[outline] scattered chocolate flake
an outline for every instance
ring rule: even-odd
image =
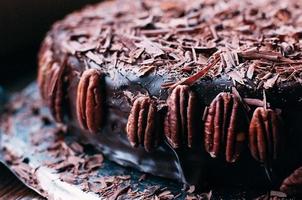
[[[194,195],[190,194],[185,197],[185,200],[211,200],[212,198],[212,191],[208,192],[210,193],[205,193],[197,195]]]
[[[170,192],[172,191],[167,190],[163,190],[162,192],[157,195],[160,199],[174,199],[174,195]]]
[[[127,191],[130,187],[130,185],[129,185],[122,187],[115,191],[113,195],[108,199],[110,200],[116,200],[118,197],[127,192]]]
[[[251,106],[262,107],[266,106],[265,105],[265,102],[259,99],[249,98],[243,98],[243,101],[247,104]],[[268,106],[269,107],[270,107],[269,103]]]
[[[274,76],[269,79],[267,79],[264,83],[263,87],[266,89],[268,89],[274,86],[277,81],[279,77],[279,74],[275,74]]]
[[[129,54],[131,60],[140,58],[143,53],[144,53],[145,49],[143,48],[138,48],[136,49],[131,51]]]
[[[248,60],[261,60],[261,59],[265,60],[279,63],[282,62],[289,63],[289,64],[293,62],[293,61],[287,58],[283,57],[280,53],[271,51],[244,51],[239,53],[240,56]]]
[[[74,175],[67,173],[64,173],[60,174],[60,180],[64,182],[72,184],[76,184],[77,183],[77,179]]]
[[[195,186],[193,185],[192,184],[189,188],[189,190],[187,191],[190,195],[191,194],[195,192]]]
[[[65,44],[67,49],[69,49],[69,50],[71,54],[75,54],[77,52],[85,52],[96,49],[97,48],[97,44],[96,42],[86,43],[82,43],[82,44],[78,42],[74,41],[71,41]]]
[[[220,57],[215,56],[213,59],[213,61],[208,64],[203,68],[195,74],[187,78],[185,78],[178,82],[174,84],[169,86],[170,89],[172,89],[178,86],[179,85],[192,85],[207,74],[211,68],[215,66],[220,60]]]
[[[89,192],[90,190],[90,185],[88,181],[86,180],[84,180],[81,184],[81,189],[86,192]]]
[[[233,80],[241,84],[245,84],[244,83],[243,77],[237,72],[239,71],[232,71],[226,74],[228,75],[228,76],[232,78],[232,80]]]
[[[144,66],[139,69],[139,77],[142,77],[147,75],[154,71],[157,67],[153,65],[154,66],[150,65],[152,66]]]
[[[247,77],[248,79],[252,79],[254,74],[255,69],[255,65],[254,64],[250,64],[252,65],[249,65],[247,72]]]
[[[157,192],[160,191],[160,186],[151,186],[153,187],[149,187],[147,190],[146,197],[145,195],[146,198],[151,197],[155,195],[156,195]]]
[[[89,59],[90,59],[96,63],[100,65],[102,65],[104,62],[101,56],[93,53],[94,52],[90,51],[85,54]]]
[[[147,179],[147,174],[143,174],[143,176],[142,174],[138,180],[140,182],[141,182]]]
[[[160,46],[159,44],[155,43],[150,40],[144,39],[146,40],[143,40],[139,43],[136,45],[138,46],[145,49],[146,53],[150,54],[151,56],[155,58],[156,57],[160,56],[164,54],[164,52]]]
[[[70,147],[75,153],[80,154],[84,153],[84,149],[83,146],[76,142],[73,142],[69,145]]]
[[[137,47],[135,43],[131,38],[124,35],[118,35],[118,38],[121,43],[128,49],[132,51],[136,49]]]
[[[255,200],[271,200],[269,199],[273,200],[286,199],[289,197],[286,194],[278,191],[270,191],[266,194],[262,195],[259,197],[255,198]]]
[[[89,171],[93,170],[97,168],[101,167],[104,159],[102,154],[97,154],[99,155],[95,155],[90,157],[86,160],[85,166],[85,170],[86,169]]]

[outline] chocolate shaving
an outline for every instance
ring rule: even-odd
[[[100,65],[102,65],[104,62],[102,58],[98,55],[93,53],[93,52],[90,51],[85,54],[88,58],[92,60],[96,63]]]
[[[150,65],[152,66],[143,66],[143,67],[139,69],[139,77],[142,77],[147,75],[154,71],[157,67],[155,66]]]
[[[99,155],[95,155],[90,157],[85,161],[85,165],[84,168],[89,171],[97,169],[102,166],[104,159],[102,154],[97,154]]]
[[[136,45],[138,46],[145,49],[146,53],[150,54],[154,58],[164,54],[164,52],[160,46],[160,45],[155,43],[150,40],[144,39],[146,40],[143,40],[139,43]]]
[[[123,35],[120,35],[118,36],[121,43],[127,48],[132,51],[136,49],[136,45],[134,41],[130,38]]]
[[[220,60],[220,57],[217,57],[213,59],[214,61],[205,66],[202,70],[199,71],[195,74],[178,82],[173,84],[174,85],[169,86],[170,89],[172,89],[178,86],[179,85],[192,85],[207,74],[211,68],[215,66]]]
[[[289,64],[293,62],[293,61],[289,59],[284,57],[280,54],[270,51],[246,51],[244,52],[240,52],[239,55],[244,58],[247,59],[252,59],[250,60],[257,59],[255,60],[260,59],[276,62],[280,63],[281,62],[289,63]]]
[[[254,64],[250,64],[252,65],[249,65],[247,73],[247,78],[252,79],[254,74],[255,69],[255,65]]]
[[[244,84],[243,76],[242,78],[239,73],[236,71],[232,71],[226,74],[233,79],[235,81],[241,84]]]
[[[118,197],[127,192],[127,191],[130,187],[130,185],[126,185],[128,186],[125,186],[115,191],[115,193],[108,199],[110,200],[114,200],[118,199]]]
[[[274,86],[277,81],[279,77],[279,74],[275,74],[273,77],[265,81],[263,86],[264,86],[265,89],[268,89]]]

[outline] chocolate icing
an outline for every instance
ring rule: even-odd
[[[256,186],[279,185],[281,180],[293,170],[302,164],[300,145],[302,128],[299,124],[302,119],[301,100],[302,89],[299,69],[300,57],[300,42],[301,34],[296,27],[300,24],[296,19],[300,12],[297,5],[289,3],[292,13],[271,1],[259,6],[246,2],[231,1],[223,6],[219,3],[180,2],[134,1],[124,2],[112,1],[90,7],[70,15],[61,22],[56,23],[46,38],[41,49],[39,62],[39,81],[42,94],[53,93],[44,86],[59,77],[50,77],[48,72],[55,64],[67,68],[62,79],[64,83],[63,96],[56,96],[63,107],[70,111],[65,113],[65,123],[74,131],[88,138],[92,144],[103,151],[108,157],[122,165],[135,167],[143,171],[191,184],[217,183],[248,184],[258,183]],[[197,94],[200,105],[209,106],[219,92],[231,92],[237,95],[247,107],[246,117],[250,119],[255,108],[261,106],[266,107],[266,102],[277,114],[281,113],[285,129],[284,149],[280,158],[271,163],[269,175],[265,174],[264,168],[252,158],[246,144],[239,160],[233,164],[226,164],[221,158],[213,159],[203,150],[203,131],[196,137],[196,147],[173,149],[164,137],[159,147],[154,152],[148,153],[142,147],[132,148],[126,137],[126,124],[134,99],[143,94],[156,99],[159,114],[164,116],[167,109],[166,100],[175,86],[183,84],[190,86]],[[81,129],[78,122],[76,111],[77,89],[82,72],[90,68],[100,69],[106,75],[101,84],[106,98],[103,110],[106,114],[105,124],[98,133],[93,134]],[[49,101],[47,95],[43,95],[46,102]],[[199,113],[201,124],[202,120],[203,113]],[[236,22],[242,27],[237,28]],[[279,26],[284,27],[274,31]],[[287,23],[293,24],[288,28]],[[238,10],[233,6],[239,6]]]
[[[68,119],[72,119],[72,131],[80,133],[111,159],[124,166],[130,166],[146,172],[192,184],[198,183],[204,177],[209,177],[208,183],[216,184],[237,184],[244,183],[253,186],[257,183],[257,187],[269,187],[270,182],[267,178],[263,167],[251,158],[250,153],[246,147],[239,162],[233,165],[227,164],[222,160],[214,160],[204,153],[202,149],[193,149],[191,150],[186,148],[174,150],[168,143],[162,143],[160,147],[151,153],[147,153],[142,147],[136,148],[131,147],[126,137],[125,129],[131,105],[122,91],[126,80],[123,80],[123,76],[119,76],[119,82],[106,79],[107,112],[107,123],[100,133],[94,134],[81,130],[76,119],[75,106],[75,101],[71,101],[70,107],[71,113]],[[294,144],[292,147],[287,149],[288,152],[284,152],[285,156],[274,165],[276,173],[280,173],[278,180],[290,172],[294,167],[300,165],[299,157],[302,153],[298,151],[298,144]],[[296,135],[289,138],[300,138],[294,132],[298,133],[302,130],[298,123],[302,118],[301,112],[293,111],[294,107],[283,110],[284,119],[290,119],[284,122],[293,128],[289,130],[288,135]],[[201,98],[206,93],[213,96],[220,91],[226,91],[220,88],[225,88],[223,84],[218,84],[213,88],[213,82],[209,81],[204,81],[199,86],[199,91],[204,91],[204,93],[199,93]],[[78,76],[69,77],[70,85],[68,89],[69,99],[75,99],[77,94],[76,86],[79,80]],[[144,91],[144,89],[137,85],[130,85],[130,82],[126,90],[135,91]],[[301,140],[290,140],[290,143],[297,143]],[[159,79],[154,78],[155,82],[160,83]],[[286,159],[287,155],[291,155],[291,159]],[[70,62],[75,61],[71,57]],[[296,120],[289,120],[294,118]]]

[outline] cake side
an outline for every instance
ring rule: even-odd
[[[150,155],[150,160],[155,160],[155,166],[167,156],[171,158],[170,166],[176,171],[177,176],[163,175],[186,182],[187,166],[194,162],[196,171],[203,173],[209,166],[221,164],[232,171],[242,164],[253,163],[260,171],[263,164],[268,170],[267,181],[277,183],[301,164],[301,153],[299,149],[302,131],[299,125],[301,114],[301,34],[298,28],[301,24],[299,5],[288,1],[288,8],[270,1],[260,5],[233,1],[227,3],[219,2],[190,3],[183,1],[133,1],[126,2],[112,1],[89,7],[80,12],[72,14],[62,21],[55,24],[43,43],[39,58],[39,71],[38,80],[42,96],[50,107],[56,120],[61,123],[66,123],[94,140],[95,145],[105,146],[105,138],[118,141],[119,145],[109,145],[108,149],[117,149],[122,146],[128,147],[117,152],[129,151],[135,158],[131,165],[142,165],[143,171],[157,173],[143,164],[144,157]],[[292,159],[284,165],[287,155],[292,155]],[[140,148],[130,150],[131,146]],[[159,154],[161,148],[167,149]],[[117,161],[122,158],[115,156]],[[160,159],[158,154],[164,155]]]

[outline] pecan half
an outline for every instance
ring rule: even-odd
[[[280,188],[281,191],[291,195],[300,194],[302,194],[302,167],[296,169],[291,175],[284,180]]]
[[[223,150],[227,162],[235,162],[239,157],[245,142],[248,126],[248,122],[247,118],[244,114],[244,110],[243,106],[238,97],[230,93],[222,92],[216,96],[216,97],[212,102],[209,107],[208,112],[205,123],[204,138],[204,142],[206,151],[213,157],[217,157],[221,152]]]
[[[46,100],[48,96],[48,91],[45,90],[47,80],[49,77],[47,76],[52,67],[53,63],[52,56],[52,52],[48,50],[49,51],[42,52],[44,53],[40,55],[39,62],[38,77],[37,79],[40,90],[41,95],[44,100]]]
[[[262,107],[258,107],[254,112],[250,123],[249,132],[249,146],[252,156],[257,160],[261,162],[267,162],[273,159],[277,158],[280,147],[280,131],[282,127],[282,123],[280,118],[278,114],[274,111],[270,109],[266,109]]]
[[[64,64],[61,65],[55,62],[51,66],[46,72],[45,80],[41,86],[41,91],[43,91],[44,98],[46,99],[50,107],[50,109],[54,118],[57,122],[61,123],[63,122],[64,114],[63,110],[64,110],[65,97],[64,96],[65,92],[64,92],[66,87],[65,86],[66,81],[65,79],[66,65]]]
[[[63,122],[64,114],[64,110],[66,106],[62,105],[66,103],[65,94],[64,90],[65,90],[67,81],[66,76],[66,68],[67,70],[65,59],[63,63],[58,63],[53,60],[53,52],[49,49],[52,45],[52,40],[50,37],[46,37],[41,48],[39,55],[39,64],[38,77],[37,79],[40,90],[41,95],[44,100],[48,102],[51,111],[54,118],[57,122]]]
[[[128,119],[126,130],[128,139],[130,143],[134,148],[140,145],[144,146],[145,150],[148,152],[152,151],[158,144],[159,138],[156,129],[156,117],[157,109],[155,104],[153,100],[149,97],[144,96],[138,98],[135,100]]]
[[[198,106],[197,97],[193,91],[191,91],[190,87],[186,85],[179,85],[175,88],[174,88],[171,94],[167,99],[168,111],[165,119],[164,128],[165,134],[168,141],[173,148],[178,148],[184,145],[186,145],[191,148],[196,135],[199,130],[199,126],[197,114],[199,113]]]
[[[104,110],[103,106],[104,100],[104,91],[102,91],[101,82],[102,74],[99,70],[95,69],[87,69],[82,75],[80,81],[78,85],[76,105],[77,109],[77,116],[80,126],[84,129],[88,129],[92,133],[98,132],[103,123],[103,114]]]

